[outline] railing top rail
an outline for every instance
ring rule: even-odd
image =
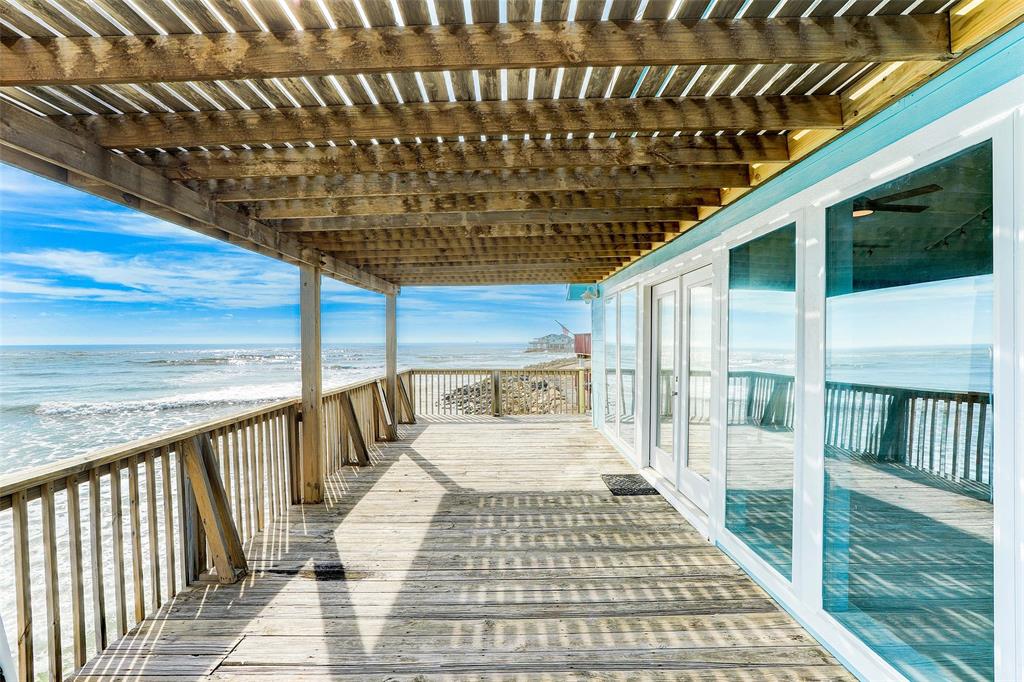
[[[575,374],[581,370],[589,370],[589,368],[553,369],[537,368],[488,368],[484,369],[478,368],[461,368],[457,367],[449,368],[414,368],[408,371],[422,374],[443,373],[488,374],[495,372],[530,373],[543,373],[560,374],[558,373]]]

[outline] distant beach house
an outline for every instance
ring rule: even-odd
[[[531,340],[528,345],[527,352],[562,352],[569,353],[574,352],[574,336],[567,334],[550,334]]]

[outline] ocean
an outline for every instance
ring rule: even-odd
[[[0,475],[226,415],[300,394],[299,346],[144,345],[136,346],[8,346],[0,348]],[[466,344],[410,344],[399,347],[399,368],[425,367],[514,368],[567,356],[525,351],[525,344]],[[383,374],[384,344],[326,345],[323,350],[324,389]]]

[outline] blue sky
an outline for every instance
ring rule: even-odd
[[[298,273],[295,267],[243,250],[0,163],[0,344],[172,343],[296,343],[298,339]],[[582,302],[566,302],[564,285],[537,286],[405,288],[398,299],[400,343],[452,341],[519,342],[558,330],[555,318],[578,332],[590,331],[590,308]],[[381,342],[384,323],[383,297],[325,278],[323,289],[323,333],[325,342]]]

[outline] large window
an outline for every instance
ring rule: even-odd
[[[638,297],[636,287],[623,290],[619,295],[619,389],[619,437],[628,444],[632,444],[636,433],[635,416],[637,385],[636,380],[637,358],[637,311]]]
[[[618,361],[617,344],[617,296],[610,296],[604,300],[604,324],[605,330],[604,337],[604,355],[605,393],[604,422],[612,426],[614,431],[617,414],[617,365]]]
[[[825,609],[911,679],[991,679],[994,674],[993,643],[992,389],[993,297],[992,158],[990,143],[981,144],[829,208],[827,215],[826,266],[825,554],[823,600]]]
[[[796,350],[796,274],[795,225],[791,224],[731,249],[729,259],[727,459],[726,474],[726,527],[776,570],[791,578],[794,445],[794,382]]]
[[[607,297],[604,302],[605,320],[605,394],[604,421],[622,440],[631,445],[634,441],[636,432],[635,419],[636,402],[637,332],[638,296],[636,287],[630,287]]]

